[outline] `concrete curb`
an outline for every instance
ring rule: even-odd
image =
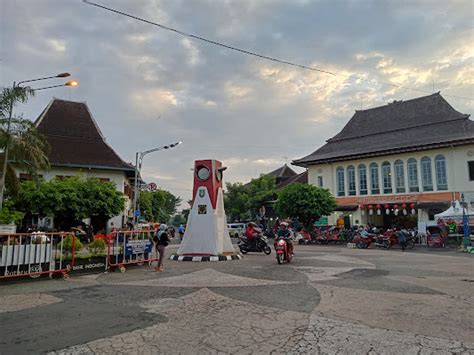
[[[223,255],[199,256],[195,256],[177,255],[175,254],[170,256],[170,260],[179,261],[185,261],[202,262],[206,262],[225,261],[238,260],[242,259],[242,256],[238,254],[230,255],[227,256]]]

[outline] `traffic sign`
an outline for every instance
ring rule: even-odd
[[[136,210],[135,212],[135,216],[138,217],[142,216],[141,215],[141,211],[140,210]]]
[[[154,191],[157,190],[157,184],[153,182],[152,182],[148,184],[148,188],[150,191]]]

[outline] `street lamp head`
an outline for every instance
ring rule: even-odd
[[[166,149],[175,147],[183,143],[180,141],[179,142],[171,144],[168,148],[164,148]]]
[[[56,77],[60,78],[67,77],[68,77],[72,74],[65,72],[63,73],[57,74]]]
[[[63,85],[67,86],[71,86],[74,87],[79,85],[79,83],[77,81],[73,80],[67,82]]]

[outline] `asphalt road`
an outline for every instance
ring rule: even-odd
[[[347,249],[343,246],[296,246],[296,257],[291,264],[277,265],[274,255],[249,254],[239,261],[191,263],[166,260],[164,273],[157,273],[147,266],[131,268],[124,273],[113,273],[72,277],[68,280],[57,279],[5,284],[0,286],[0,354],[101,354],[105,353],[172,354],[234,353],[239,354],[267,353],[362,354],[451,354],[474,354],[474,257],[452,251],[419,249],[413,252]],[[177,247],[173,245],[167,249],[168,256]]]

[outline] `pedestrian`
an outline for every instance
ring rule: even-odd
[[[158,262],[155,271],[164,271],[163,264],[163,260],[165,253],[165,249],[168,244],[169,244],[170,240],[167,232],[167,228],[166,224],[162,223],[159,228],[154,238],[155,246],[156,251],[158,255]]]
[[[180,238],[180,242],[181,242],[183,238],[185,233],[185,229],[183,225],[181,224],[178,229],[178,231]]]
[[[402,247],[402,251],[406,251],[405,250],[407,243],[407,237],[404,231],[400,229],[398,229],[398,231],[396,233],[397,238],[400,245]]]

